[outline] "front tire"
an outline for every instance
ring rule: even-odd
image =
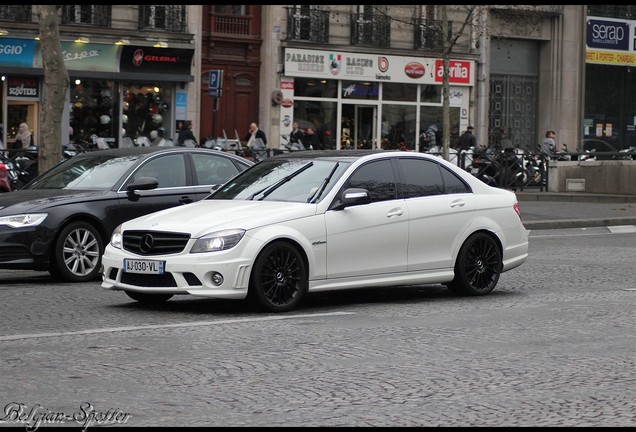
[[[55,243],[49,271],[55,278],[71,282],[86,282],[96,279],[100,270],[101,258],[104,249],[101,237],[97,229],[88,222],[79,221],[68,224],[60,233]]]
[[[459,295],[476,296],[485,295],[491,292],[497,284],[501,273],[502,265],[502,254],[497,243],[490,235],[483,233],[477,233],[468,238],[462,246],[458,255],[455,266],[455,278],[447,286],[451,291]]]
[[[286,312],[296,307],[305,295],[308,285],[308,276],[307,267],[301,254],[296,247],[288,243],[280,241],[268,245],[256,258],[250,278],[248,297],[263,309],[270,312]]]

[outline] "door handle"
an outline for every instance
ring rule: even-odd
[[[389,218],[393,217],[394,216],[402,216],[404,212],[402,211],[404,210],[397,208],[399,209],[393,209],[388,212],[386,216]]]
[[[464,201],[460,200],[456,201],[454,201],[450,204],[451,208],[460,207],[466,206],[465,205],[466,203]]]

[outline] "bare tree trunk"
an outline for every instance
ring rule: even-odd
[[[449,161],[450,131],[449,85],[449,63],[451,51],[453,49],[453,45],[448,40],[448,13],[446,4],[441,6],[442,18],[442,46],[443,68],[443,114],[442,147],[442,158]]]
[[[69,82],[69,75],[63,60],[59,31],[58,11],[62,7],[58,5],[36,5],[37,14],[39,22],[40,43],[44,74],[44,84],[43,97],[40,112],[40,135],[38,168],[40,174],[56,165],[61,159],[62,151],[62,119]]]

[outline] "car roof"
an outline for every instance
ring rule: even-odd
[[[317,150],[295,151],[276,155],[269,159],[301,159],[305,160],[314,159],[335,160],[344,161],[351,161],[359,159],[365,156],[377,154],[386,154],[397,153],[406,155],[410,152],[406,152],[395,150],[376,150],[362,149],[360,150]]]
[[[242,162],[246,162],[250,166],[253,162],[241,157],[235,155],[231,153],[223,152],[203,147],[193,147],[171,146],[167,147],[151,146],[147,147],[143,146],[141,147],[129,147],[100,150],[89,151],[77,154],[72,158],[78,158],[91,157],[92,154],[107,155],[114,157],[137,155],[158,154],[176,152],[200,152],[221,154],[228,157]]]

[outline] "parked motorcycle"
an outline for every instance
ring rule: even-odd
[[[535,176],[534,172],[529,169],[524,162],[524,151],[517,149],[502,150],[489,148],[485,150],[481,149],[474,150],[472,162],[465,169],[488,185],[515,190],[528,186]]]

